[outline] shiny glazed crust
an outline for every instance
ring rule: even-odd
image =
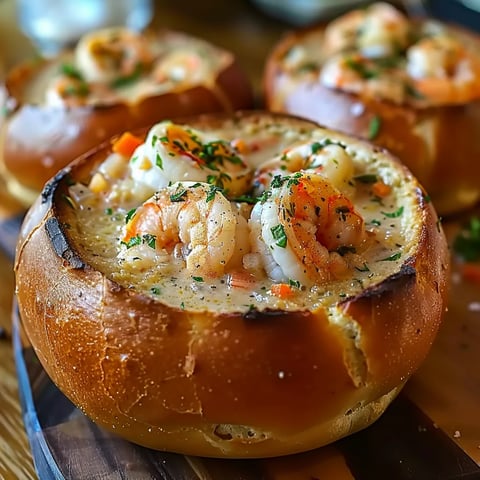
[[[425,201],[420,188],[412,178],[407,184],[418,200],[418,210],[411,222],[421,225],[414,253],[396,273],[354,296],[348,296],[335,306],[335,317],[358,323],[358,355],[350,355],[351,342],[338,322],[331,321],[325,310],[286,312],[281,310],[225,314],[185,311],[119,286],[87,263],[81,255],[71,209],[62,200],[71,179],[86,178],[94,166],[103,160],[110,146],[103,146],[72,164],[49,183],[27,215],[20,234],[15,265],[17,294],[22,321],[42,365],[60,389],[96,423],[134,442],[152,448],[212,457],[257,457],[290,454],[324,445],[368,426],[380,416],[426,356],[437,332],[445,303],[448,256],[446,242],[431,203]],[[264,113],[237,114],[239,121],[259,124],[272,120],[311,129],[316,126],[306,121]],[[204,117],[188,123],[197,126],[219,125],[226,117]],[[347,140],[360,149],[372,147],[354,138]],[[356,381],[351,371],[364,370],[361,381]],[[393,168],[405,169],[394,162]],[[360,363],[351,365],[352,357]]]
[[[300,82],[293,80],[282,67],[282,59],[287,51],[295,45],[303,42],[305,37],[315,30],[321,35],[325,29],[324,25],[288,33],[273,48],[266,62],[263,82],[266,107],[272,111],[290,113],[308,118],[328,127],[369,139],[369,126],[374,118],[381,118],[381,127],[373,142],[390,150],[411,170],[431,196],[439,213],[445,216],[470,207],[480,199],[480,188],[477,179],[480,175],[480,163],[472,160],[480,156],[480,101],[476,100],[463,105],[442,106],[426,108],[417,108],[406,105],[397,105],[380,99],[368,98],[328,88],[310,77]],[[471,38],[471,42],[479,42],[480,38],[473,33],[461,30],[461,34]]]
[[[209,84],[177,88],[172,91],[148,97],[134,104],[119,103],[99,106],[59,107],[25,102],[25,91],[37,82],[44,81],[45,72],[51,69],[51,62],[62,63],[62,57],[53,60],[35,61],[18,66],[9,73],[6,83],[7,91],[6,101],[7,111],[13,110],[6,120],[2,134],[3,164],[9,187],[13,194],[27,205],[31,204],[46,182],[69,162],[113,135],[125,130],[136,129],[162,119],[211,112],[232,112],[238,109],[252,108],[253,94],[249,80],[232,54],[221,71],[213,72]],[[160,38],[171,34],[167,31],[159,34]]]

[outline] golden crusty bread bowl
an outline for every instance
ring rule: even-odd
[[[216,457],[259,457],[283,455],[315,448],[367,427],[381,415],[425,357],[435,337],[445,306],[449,260],[446,241],[432,204],[413,175],[388,152],[363,141],[298,118],[266,112],[202,115],[175,123],[164,121],[144,131],[114,139],[69,165],[50,181],[27,215],[19,237],[15,265],[18,304],[23,325],[43,367],[62,391],[95,422],[128,440],[155,449]],[[122,149],[135,137],[137,149]]]
[[[445,215],[470,207],[480,199],[480,165],[477,160],[480,156],[480,41],[478,34],[429,19],[408,19],[391,5],[378,3],[361,10],[354,10],[328,23],[288,33],[274,47],[267,61],[264,74],[265,105],[273,111],[287,112],[315,120],[326,126],[369,139],[390,150],[406,164],[429,192],[439,213]]]
[[[135,33],[124,28],[115,27],[88,33],[80,40],[74,50],[64,52],[53,59],[28,61],[12,69],[6,81],[7,95],[4,109],[8,114],[2,134],[3,140],[0,154],[10,191],[28,206],[42,189],[46,181],[73,159],[111,136],[125,130],[151,124],[161,119],[217,111],[232,112],[237,109],[252,107],[253,95],[249,80],[232,53],[189,35],[168,30],[142,33]]]

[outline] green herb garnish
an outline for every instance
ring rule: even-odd
[[[299,281],[297,280],[289,279],[289,285],[292,287],[299,289],[301,288],[301,285]]]
[[[72,78],[82,81],[84,81],[84,78],[81,72],[74,65],[70,64],[61,64],[60,67],[61,73]]]
[[[163,161],[159,153],[156,154],[155,162],[158,167],[163,170]]]
[[[141,74],[143,69],[141,64],[139,62],[132,73],[128,75],[118,77],[110,83],[111,88],[122,88],[128,86],[137,81]]]
[[[369,123],[368,130],[368,139],[371,140],[375,139],[378,135],[381,127],[381,117],[377,115],[374,115],[371,119]]]
[[[134,215],[136,212],[136,208],[134,208],[127,212],[127,213],[125,217],[125,223],[128,223]]]
[[[396,253],[390,256],[379,260],[380,261],[394,261],[398,260],[401,256],[401,253],[399,252]]]
[[[156,243],[156,236],[152,234],[144,234],[142,238],[143,242],[149,246],[150,248],[155,249]]]
[[[180,202],[185,201],[185,197],[187,196],[187,191],[185,188],[181,188],[179,187],[176,192],[170,195],[170,201],[173,202]]]
[[[359,175],[354,177],[354,180],[361,183],[367,184],[371,184],[375,183],[379,180],[378,179],[377,175],[373,174],[362,174],[364,175]]]
[[[389,218],[397,218],[401,216],[403,213],[404,209],[403,205],[396,210],[397,211],[391,212],[381,212],[382,214]]]
[[[142,243],[142,237],[139,235],[132,237],[126,242],[121,242],[127,247],[125,248],[129,249]]]
[[[367,79],[374,78],[378,76],[378,72],[370,68],[363,63],[352,58],[347,58],[345,61],[347,67],[359,74],[362,78]]]
[[[282,248],[285,248],[287,244],[287,238],[283,225],[279,224],[270,229],[273,237],[275,241],[276,245]]]
[[[355,267],[357,271],[362,272],[369,272],[370,270],[366,262],[365,261],[361,267]]]

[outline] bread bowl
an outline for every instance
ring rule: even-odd
[[[480,198],[479,163],[473,160],[480,156],[480,38],[476,33],[429,19],[409,19],[391,5],[384,3],[375,3],[362,10],[353,10],[329,23],[289,32],[274,46],[266,63],[264,78],[265,103],[270,110],[304,116],[332,128],[367,138],[390,150],[403,161],[431,194],[437,210],[443,216],[471,207]]]
[[[426,356],[438,330],[445,305],[449,260],[445,238],[434,209],[417,180],[391,154],[364,141],[319,126],[307,120],[264,112],[239,112],[233,115],[215,114],[159,123],[134,135],[138,146],[132,153],[119,155],[122,136],[77,159],[50,181],[27,214],[19,236],[15,264],[17,297],[22,323],[43,367],[63,392],[95,422],[133,442],[152,448],[202,456],[240,458],[284,455],[319,447],[371,425],[384,411]]]
[[[47,181],[72,159],[124,129],[133,129],[162,119],[214,111],[231,111],[252,106],[252,92],[249,80],[232,53],[200,39],[180,32],[165,30],[136,33],[121,26],[91,32],[82,37],[74,49],[64,52],[52,59],[28,61],[13,68],[6,81],[7,96],[4,108],[8,115],[2,134],[3,169],[11,192],[28,206]]]

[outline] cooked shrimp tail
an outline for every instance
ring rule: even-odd
[[[323,176],[317,173],[298,172],[275,180],[263,200],[256,204],[252,212],[250,223],[254,248],[262,257],[267,274],[275,281],[297,281],[307,285],[320,284],[343,275],[348,267],[344,256],[357,251],[365,241],[365,230],[363,218],[358,213],[349,199],[336,188]]]
[[[226,266],[235,253],[238,215],[232,205],[216,186],[197,182],[178,182],[159,191],[129,216],[122,241],[127,247],[148,244],[146,246],[173,256],[179,256],[184,260],[186,270],[193,276],[217,277],[223,275]]]

